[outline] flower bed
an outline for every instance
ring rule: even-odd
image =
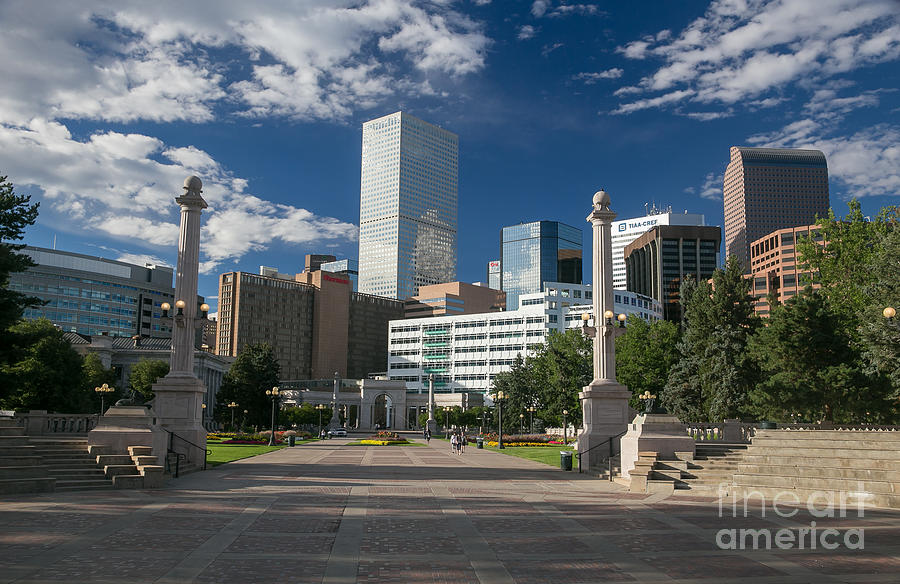
[[[360,444],[367,445],[375,445],[382,446],[406,444],[409,443],[407,439],[400,436],[398,433],[389,431],[380,431],[375,435],[359,441]]]
[[[271,434],[270,430],[257,433],[232,433],[220,432],[207,434],[207,441],[222,444],[267,445]],[[302,440],[311,438],[311,434],[304,431],[287,430],[289,431],[275,431],[275,443],[280,444],[293,435],[298,440]]]
[[[503,435],[503,440],[504,446],[511,447],[519,446],[528,447],[555,446],[564,446],[563,437],[558,435],[540,434],[521,434],[519,435]],[[488,446],[498,446],[498,435],[495,433],[487,433],[482,436]],[[573,442],[575,437],[570,437],[569,443]],[[474,441],[474,438],[469,438],[470,442]]]
[[[504,437],[504,447],[554,447],[563,446],[562,442],[518,442],[514,441],[508,443]],[[496,441],[487,441],[486,444],[491,447],[497,447],[500,443]]]

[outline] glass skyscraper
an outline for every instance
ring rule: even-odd
[[[420,286],[450,282],[456,279],[457,198],[458,188],[458,139],[457,135],[405,113],[398,112],[363,123],[359,253],[359,292],[405,300],[416,295]]]
[[[582,230],[556,221],[539,221],[501,228],[501,289],[507,293],[507,309],[517,310],[519,295],[540,292],[545,282],[556,282],[578,284],[582,284]]]

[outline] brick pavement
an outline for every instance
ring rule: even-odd
[[[171,480],[163,490],[54,493],[10,497],[0,503],[0,583],[158,582],[250,583],[511,583],[522,584],[607,582],[796,583],[867,583],[900,581],[900,512],[868,509],[863,518],[817,518],[804,511],[788,519],[752,506],[749,517],[721,516],[713,498],[665,498],[627,493],[618,485],[497,453],[470,448],[462,458],[451,454],[443,441],[425,447],[348,447],[343,439],[291,448]],[[823,529],[865,528],[865,549],[721,549],[715,544],[719,529],[789,529],[796,536],[814,520]]]

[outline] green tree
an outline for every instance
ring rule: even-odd
[[[222,411],[227,411],[225,404],[234,401],[240,404],[242,408],[248,410],[247,423],[254,426],[265,428],[269,427],[271,411],[271,399],[264,392],[279,384],[280,368],[271,345],[264,343],[247,345],[242,349],[226,375],[217,396],[216,415],[220,416]]]
[[[533,364],[533,379],[537,380],[536,387],[538,413],[535,414],[548,425],[561,427],[563,423],[563,410],[568,410],[567,420],[578,428],[582,424],[581,405],[577,394],[593,379],[592,341],[577,329],[569,329],[563,332],[551,332],[543,346],[539,348],[530,360]],[[518,427],[518,414],[524,412],[529,403],[516,404],[514,427]]]
[[[616,375],[619,381],[629,388],[633,394],[629,405],[638,410],[641,406],[638,396],[647,391],[658,396],[662,395],[670,371],[678,359],[677,345],[679,338],[679,330],[677,325],[669,321],[661,320],[650,323],[638,317],[629,319],[625,333],[615,339],[616,353]]]
[[[504,432],[512,432],[515,426],[508,413],[538,402],[540,398],[536,382],[534,360],[531,356],[526,360],[520,353],[515,359],[513,364],[508,371],[497,374],[492,381],[492,395],[500,391],[505,394],[503,424]],[[496,431],[496,427],[492,427],[492,431]]]
[[[106,406],[112,405],[119,398],[121,393],[120,388],[115,388],[115,373],[112,369],[108,369],[104,367],[99,356],[95,353],[89,353],[83,358],[82,369],[82,375],[84,390],[87,394],[95,396],[95,402],[99,400],[99,396],[96,396],[95,388],[101,386],[105,383],[117,390],[105,395],[103,401]],[[93,406],[100,406],[96,402]],[[92,411],[92,409],[87,409],[86,411]]]
[[[41,300],[9,289],[9,277],[11,273],[24,271],[29,267],[35,265],[29,256],[17,252],[25,245],[12,243],[22,239],[26,227],[33,224],[37,218],[39,203],[30,204],[30,197],[15,195],[13,184],[8,181],[6,176],[0,176],[0,331],[5,331],[22,316],[23,310],[27,307],[42,304]],[[0,362],[4,356],[0,354]]]
[[[152,389],[152,385],[169,373],[169,365],[166,361],[141,358],[131,369],[129,377],[129,388],[146,400],[152,399],[154,396]]]
[[[874,280],[867,289],[870,299],[859,315],[859,332],[862,351],[868,373],[886,376],[893,386],[893,397],[900,398],[900,318],[894,317],[893,322],[888,321],[883,314],[884,308],[891,307],[900,312],[900,225],[895,221],[893,228],[882,234],[877,243],[877,251],[869,267]]]
[[[751,349],[761,365],[764,376],[753,396],[754,407],[761,415],[778,420],[790,420],[796,417],[802,420],[846,422],[890,418],[892,409],[887,383],[874,376],[867,376],[862,369],[862,362],[844,329],[844,317],[837,312],[823,292],[807,288],[803,293],[788,300],[784,305],[776,307],[771,313],[766,327],[760,330],[751,343]]]
[[[749,395],[754,388],[759,375],[755,361],[747,356],[747,347],[750,338],[760,323],[754,313],[748,280],[744,278],[742,263],[733,255],[726,262],[725,268],[714,272],[712,287],[706,282],[694,283],[688,280],[682,285],[681,295],[683,306],[683,334],[678,346],[679,360],[673,368],[663,393],[662,402],[665,407],[686,421],[719,421],[724,418],[741,417],[749,413]]]
[[[0,406],[7,409],[40,409],[64,413],[84,413],[92,410],[93,388],[88,392],[83,381],[82,358],[65,339],[63,333],[46,318],[32,321],[21,321],[10,327],[6,334],[10,340],[9,361],[0,365]]]

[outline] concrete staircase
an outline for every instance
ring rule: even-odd
[[[121,488],[159,488],[163,482],[163,466],[156,466],[156,458],[149,447],[130,447],[128,454],[106,452],[104,447],[89,447],[85,437],[28,437],[14,419],[0,417],[0,494],[9,494]]]
[[[848,498],[848,505],[855,505],[858,498],[850,493],[864,492],[867,506],[900,508],[900,432],[880,431],[806,430],[759,430],[739,464],[734,477],[734,492],[739,497],[744,493],[756,492],[771,499],[778,493],[792,492],[805,504],[808,497],[824,491],[838,496],[842,491]]]
[[[723,492],[728,492],[733,482],[733,478],[746,454],[748,445],[744,444],[730,444],[711,442],[704,442],[696,444],[696,451],[693,459],[688,462],[687,472],[682,474],[680,481],[676,483],[676,494],[717,496]]]

